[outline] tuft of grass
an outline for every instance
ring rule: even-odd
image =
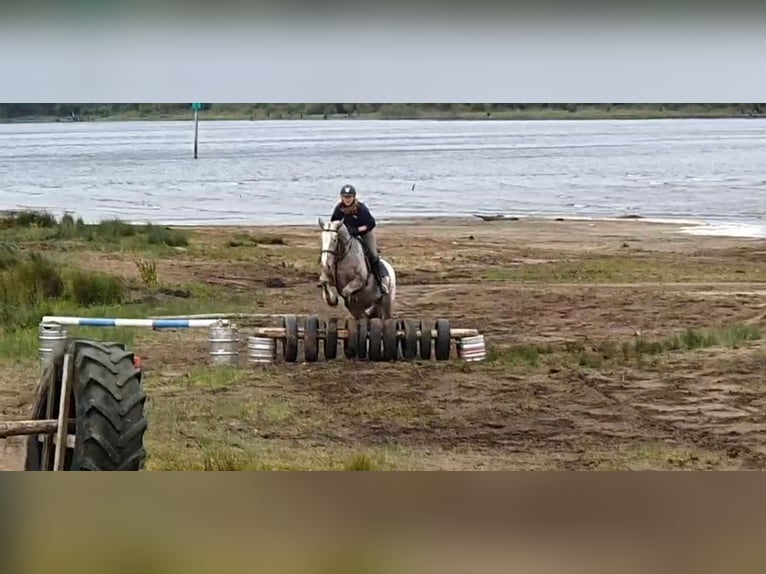
[[[347,461],[344,467],[344,471],[373,471],[377,470],[377,466],[371,458],[371,457],[364,453],[360,453],[353,456]]]
[[[203,456],[202,467],[202,471],[243,471],[252,468],[252,461],[245,454],[231,448],[225,449],[218,449],[206,451]]]
[[[141,258],[134,261],[142,281],[145,285],[152,286],[157,285],[158,281],[156,263],[154,260],[148,261]]]
[[[76,271],[71,273],[71,300],[80,305],[86,307],[94,305],[110,305],[122,303],[126,294],[126,288],[123,282],[117,277],[102,274],[80,271]]]
[[[183,247],[188,246],[189,242],[188,233],[182,230],[172,229],[149,224],[144,229],[147,239],[148,245],[166,245],[172,247]]]

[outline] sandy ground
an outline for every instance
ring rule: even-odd
[[[205,333],[147,333],[136,340],[136,351],[144,358],[151,398],[150,445],[157,469],[186,458],[197,460],[206,448],[240,449],[264,468],[323,468],[359,453],[369,454],[380,468],[449,469],[715,469],[764,468],[766,461],[766,386],[763,381],[766,344],[761,340],[633,355],[624,350],[640,340],[663,341],[693,327],[718,332],[732,325],[762,327],[766,306],[766,240],[695,236],[679,233],[679,226],[638,221],[574,221],[532,220],[488,222],[473,219],[413,221],[380,228],[379,248],[399,271],[397,316],[418,319],[448,318],[454,327],[478,328],[487,338],[491,360],[481,363],[421,361],[386,364],[340,360],[309,364],[278,364],[268,368],[244,366],[236,380],[192,379],[207,359]],[[258,298],[253,311],[345,317],[343,311],[326,308],[316,287],[317,228],[202,229],[213,251],[232,235],[281,236],[287,245],[232,248],[229,262],[183,255],[157,263],[162,280],[207,282]],[[136,269],[129,257],[101,255],[82,260],[82,264],[133,277]],[[32,388],[20,384],[4,395],[0,414],[20,417]],[[12,469],[19,459],[9,442],[0,453],[0,469]]]

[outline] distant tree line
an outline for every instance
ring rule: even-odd
[[[234,103],[230,104],[205,104],[205,109],[220,116],[233,115],[255,118],[319,116],[338,116],[383,115],[391,117],[416,117],[419,113],[445,116],[467,114],[476,114],[490,116],[497,113],[552,112],[586,113],[591,112],[619,115],[627,112],[664,113],[675,115],[684,113],[695,114],[715,113],[750,116],[766,114],[766,104],[751,103],[701,104],[658,103],[652,104],[583,104],[563,103],[535,104],[515,103],[455,103],[441,104],[307,103],[270,104],[262,103]],[[50,118],[93,119],[117,116],[147,118],[179,115],[191,112],[191,103],[164,104],[158,103],[109,104],[105,103],[6,103],[0,105],[0,119],[27,118]]]

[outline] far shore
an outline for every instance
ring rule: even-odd
[[[351,115],[343,114],[298,114],[276,113],[269,116],[244,112],[227,112],[204,111],[199,114],[200,121],[255,121],[262,122],[285,121],[317,121],[332,120],[357,121],[361,120],[412,121],[489,121],[600,120],[650,120],[673,119],[759,119],[766,118],[766,114],[744,113],[735,111],[717,110],[626,110],[608,111],[604,109],[586,109],[577,111],[555,110],[513,110],[493,112],[489,114],[485,112],[443,112],[428,110],[397,114],[381,112],[363,113]],[[193,111],[186,113],[163,113],[143,115],[139,113],[124,113],[101,116],[87,116],[77,121],[54,116],[21,117],[0,119],[0,124],[57,123],[68,124],[118,122],[178,121],[193,121]]]

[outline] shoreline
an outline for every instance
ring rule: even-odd
[[[570,223],[582,224],[586,223],[598,226],[613,224],[641,224],[648,227],[655,226],[664,227],[682,235],[702,237],[717,237],[735,239],[766,239],[766,222],[762,225],[724,221],[714,222],[697,219],[630,216],[620,217],[598,217],[558,215],[554,216],[543,216],[539,215],[529,216],[508,216],[494,220],[485,221],[475,216],[455,215],[457,216],[440,216],[379,218],[379,222],[384,228],[414,225],[441,227],[482,227],[503,224],[524,224],[532,226],[543,224]],[[296,229],[305,230],[317,227],[317,224],[232,224],[210,225],[191,224],[187,225],[171,224],[167,227],[196,231],[251,230],[277,230]]]
[[[677,233],[690,236],[750,239],[766,239],[766,222],[719,220],[707,220],[703,218],[688,218],[632,215],[614,216],[593,216],[556,214],[552,215],[496,214],[487,214],[475,213],[470,215],[459,214],[445,215],[377,217],[379,224],[383,227],[401,227],[411,225],[443,227],[473,227],[479,228],[504,224],[530,225],[568,223],[590,224],[594,226],[602,226],[612,224],[638,224],[671,228]],[[205,222],[151,221],[116,217],[123,223],[134,226],[152,225],[192,231],[259,230],[279,230],[296,229],[305,230],[318,227],[316,218],[313,222],[299,223],[275,223]],[[7,209],[0,209],[0,218],[22,213],[36,212],[50,214],[59,219],[66,211],[58,215],[53,210]],[[98,225],[99,221],[113,220],[113,216],[99,220],[87,221],[88,225]],[[79,214],[69,212],[74,218]],[[322,214],[326,219],[330,216]]]

